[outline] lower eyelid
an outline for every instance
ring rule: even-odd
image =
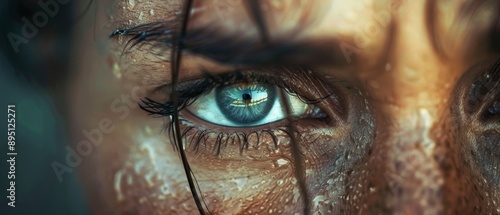
[[[182,123],[186,126],[191,126],[196,127],[200,129],[207,129],[212,131],[229,133],[244,132],[249,132],[247,133],[255,132],[263,130],[270,130],[272,129],[286,126],[286,120],[282,120],[257,126],[251,127],[243,127],[245,128],[237,127],[232,127],[222,126],[215,124],[209,123],[200,118],[196,116],[192,113],[188,111],[183,111],[179,114],[182,118]]]
[[[241,159],[240,153],[241,154],[251,148],[257,148],[264,145],[272,146],[272,150],[276,150],[279,144],[278,136],[283,136],[288,135],[279,127],[283,127],[285,125],[275,126],[270,126],[268,125],[245,130],[229,128],[207,128],[191,122],[181,119],[181,132],[183,135],[183,141],[185,141],[186,149],[194,150],[198,153],[207,153],[207,151],[213,155],[225,157],[229,154],[234,155],[234,151],[238,151],[238,159]],[[257,153],[262,154],[265,152],[261,151]],[[220,149],[221,145],[225,148]],[[233,153],[228,153],[229,151]]]
[[[282,156],[290,152],[288,146],[290,137],[286,130],[287,120],[282,120],[277,123],[266,124],[262,126],[242,129],[212,125],[201,125],[197,120],[189,121],[185,120],[186,114],[183,114],[180,119],[181,123],[180,128],[186,149],[198,153],[208,154],[211,156],[217,156],[220,158],[227,158],[228,154],[239,161],[253,156],[254,159],[261,158],[260,162],[267,159],[276,160],[278,156]],[[298,119],[293,122],[295,126],[295,135],[303,136],[307,136],[313,133],[315,129],[327,128],[331,129],[326,120],[322,119]],[[289,153],[287,157],[291,158]]]
[[[236,127],[226,127],[206,122],[188,111],[183,111],[180,113],[181,131],[184,140],[186,144],[196,149],[192,144],[196,145],[200,145],[199,141],[205,145],[210,144],[212,150],[218,150],[213,148],[228,141],[228,137],[232,138],[231,142],[235,142],[237,146],[241,147],[247,145],[246,147],[260,145],[264,142],[263,138],[267,136],[267,144],[276,146],[279,143],[288,143],[290,140],[278,140],[278,136],[285,136],[289,138],[286,127],[289,121],[285,120],[281,120],[253,127],[246,127],[242,128]],[[330,127],[328,118],[296,118],[292,120],[295,128],[295,133],[301,136],[307,133],[315,132],[313,127]],[[253,135],[260,136],[252,143],[246,142],[248,138]],[[253,153],[262,155],[263,152]],[[225,152],[220,152],[223,156]],[[221,156],[217,152],[215,155]]]

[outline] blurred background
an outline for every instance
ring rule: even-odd
[[[79,215],[90,214],[85,202],[76,172],[65,175],[63,181],[59,181],[51,165],[55,161],[64,160],[65,152],[64,147],[69,144],[69,138],[66,106],[67,92],[67,80],[73,75],[68,68],[71,57],[72,28],[82,17],[92,15],[92,1],[88,3],[89,7],[82,11],[76,11],[77,0],[60,2],[58,10],[50,6],[47,14],[42,5],[56,0],[2,0],[0,4],[0,34],[2,38],[0,45],[0,108],[4,110],[0,116],[1,139],[0,152],[0,180],[1,192],[0,215],[19,214],[72,214]],[[7,133],[7,105],[16,105],[16,160],[15,181],[16,185],[15,208],[8,206],[8,181]],[[26,20],[38,23],[35,32],[30,32],[23,28],[26,24]],[[40,20],[32,20],[36,16]]]

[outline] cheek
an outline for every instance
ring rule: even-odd
[[[129,151],[124,156],[120,166],[115,172],[112,179],[114,198],[119,204],[119,208],[125,213],[137,210],[141,213],[152,214],[160,212],[175,212],[180,214],[192,211],[194,203],[191,197],[185,175],[181,168],[182,166],[176,154],[171,153],[170,145],[165,139],[156,137],[148,137],[142,133],[137,135],[134,144],[130,146]]]
[[[198,178],[198,183],[202,191],[205,200],[211,213],[216,214],[229,214],[282,213],[288,214],[298,210],[301,206],[301,202],[297,182],[291,171],[276,171],[251,177],[245,176],[235,178],[223,179],[219,178],[206,181],[203,181]]]
[[[301,207],[297,181],[295,179],[288,144],[288,136],[282,132],[276,132],[276,145],[269,134],[262,134],[258,140],[257,135],[240,136],[230,136],[228,143],[216,144],[216,137],[208,137],[206,141],[198,142],[198,131],[187,132],[187,140],[186,155],[197,180],[199,188],[210,212],[216,214],[242,214],[265,213],[291,213]],[[248,148],[241,150],[245,143],[238,141],[248,138]],[[220,146],[220,154],[215,152]],[[230,139],[235,137],[234,142]]]
[[[309,132],[303,132],[307,135],[302,135],[299,141],[305,155],[306,181],[310,195],[311,209],[314,211],[325,214],[332,214],[357,213],[363,210],[370,197],[374,192],[377,185],[377,181],[380,181],[380,166],[380,157],[373,156],[376,145],[374,144],[375,138],[375,121],[371,114],[368,106],[359,96],[353,95],[350,103],[354,108],[348,108],[347,121],[336,126],[320,128],[312,126],[308,126]],[[300,129],[300,125],[296,128]]]
[[[160,213],[169,214],[175,213],[186,214],[196,210],[183,169],[178,157],[165,137],[161,132],[162,123],[148,118],[132,116],[117,124],[116,131],[104,136],[102,142],[91,155],[85,158],[80,169],[80,173],[87,188],[90,201],[96,214],[156,214]]]

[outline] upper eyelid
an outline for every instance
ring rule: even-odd
[[[240,69],[231,71],[221,72],[210,72],[206,71],[202,76],[194,77],[189,80],[180,80],[177,86],[177,91],[183,92],[190,89],[190,86],[197,85],[209,84],[213,86],[217,85],[232,84],[239,82],[252,81],[263,83],[275,84],[282,81],[284,76],[290,76],[278,69],[271,71],[265,68],[257,68],[253,67],[250,69]],[[305,74],[305,70],[297,69],[296,72],[301,74]],[[163,86],[168,89],[172,87],[169,83]],[[290,79],[290,77],[284,79]]]
[[[306,83],[298,77],[312,75],[302,68],[295,68],[292,75],[290,70],[281,69],[270,70],[263,69],[259,70],[236,71],[196,78],[196,77],[189,80],[179,81],[177,91],[176,91],[179,101],[189,102],[206,92],[206,91],[222,85],[235,83],[243,81],[254,81],[262,83],[274,84],[286,90],[287,92],[296,96],[304,102],[310,104],[314,104],[319,102],[322,100],[332,96],[331,94],[325,95],[321,94],[309,93],[310,96],[312,94],[316,96],[312,98],[304,96],[304,92],[297,92],[298,87],[294,85],[307,85],[312,83]],[[142,102],[146,105],[144,110],[151,113],[151,112],[145,109],[157,109],[161,102],[167,104],[170,100],[158,102],[147,98]],[[157,90],[162,91],[169,97],[172,92],[172,84],[166,84]],[[192,86],[199,86],[196,89]],[[171,107],[169,110],[173,110]]]

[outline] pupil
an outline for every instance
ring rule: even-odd
[[[242,94],[242,100],[246,101],[250,101],[252,98],[251,94],[247,93],[243,93],[245,94]]]

